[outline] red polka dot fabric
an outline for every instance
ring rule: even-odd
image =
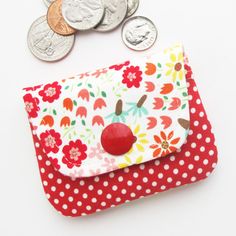
[[[75,217],[92,214],[130,201],[188,184],[194,183],[204,179],[209,176],[216,166],[217,162],[217,149],[215,145],[215,139],[211,129],[212,129],[203,106],[194,79],[188,79],[188,86],[190,101],[190,116],[191,118],[189,135],[186,142],[181,149],[172,155],[151,161],[144,164],[136,165],[106,174],[88,178],[79,178],[74,180],[61,174],[55,170],[47,156],[42,150],[37,136],[33,134],[38,163],[44,190],[49,201],[55,209],[63,215]]]

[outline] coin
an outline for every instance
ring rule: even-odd
[[[120,25],[126,17],[127,15],[128,5],[127,0],[104,0],[105,11],[105,15],[102,21],[95,29],[97,31],[103,32],[110,31],[114,29]]]
[[[33,55],[37,57],[39,59],[50,62],[59,60],[66,56],[71,50],[73,46],[75,38],[74,35],[68,36],[62,36],[52,31],[47,22],[47,16],[43,16],[39,18],[31,25],[28,35],[28,46]]]
[[[137,10],[139,6],[139,0],[128,0],[128,10],[127,17],[129,17],[134,14]]]
[[[158,33],[156,28],[153,22],[147,18],[142,16],[138,16],[130,18],[124,23],[122,30],[122,38],[126,46],[134,50],[139,51],[145,50],[151,48],[149,47],[153,46],[157,38]]]
[[[50,27],[53,31],[61,35],[70,35],[75,33],[76,31],[76,30],[70,27],[65,21],[62,15],[61,7],[62,5],[62,0],[55,0],[50,6],[48,10],[47,16],[47,20]]]
[[[102,0],[63,0],[62,3],[62,14],[66,22],[72,27],[78,30],[87,30],[91,29],[95,27],[99,24],[102,19],[104,15],[104,6]]]
[[[49,7],[53,1],[56,1],[54,0],[43,0],[46,6]]]

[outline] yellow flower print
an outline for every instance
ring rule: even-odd
[[[181,80],[185,77],[184,76],[183,61],[184,57],[182,52],[181,52],[177,55],[176,55],[172,53],[170,54],[170,58],[171,62],[166,64],[167,67],[169,68],[167,72],[166,71],[166,76],[168,76],[172,75],[173,82],[175,82],[177,78]]]
[[[144,155],[138,155],[138,157],[135,157],[135,159],[132,157],[131,159],[131,154],[132,154],[136,151],[138,152],[136,153],[141,153],[145,152],[145,145],[149,143],[147,139],[146,138],[147,134],[145,133],[140,132],[141,130],[141,126],[139,125],[137,125],[134,130],[133,133],[136,138],[137,136],[137,140],[130,151],[124,156],[124,163],[118,164],[119,168],[124,168],[133,164],[138,164],[142,163],[144,157],[142,156]]]

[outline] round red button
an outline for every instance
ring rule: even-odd
[[[101,136],[101,142],[103,147],[105,151],[112,155],[118,156],[126,153],[129,152],[133,145],[136,141],[137,139],[133,134],[131,130],[127,125],[120,123],[113,123],[105,128]]]

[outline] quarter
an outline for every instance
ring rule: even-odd
[[[129,17],[134,14],[137,10],[139,6],[139,0],[128,0],[128,8],[127,17]]]

